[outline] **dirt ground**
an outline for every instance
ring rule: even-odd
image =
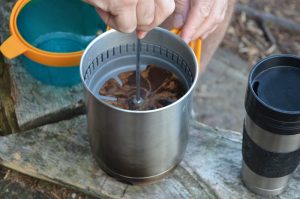
[[[266,36],[265,32],[261,26],[262,22],[249,17],[245,13],[237,12],[233,15],[233,19],[221,46],[222,50],[218,52],[217,56],[227,56],[223,52],[228,52],[244,60],[246,64],[235,64],[236,68],[231,68],[230,71],[239,79],[236,84],[232,84],[232,89],[241,91],[245,86],[237,83],[246,78],[251,65],[261,58],[274,53],[287,53],[300,55],[300,33],[290,31],[279,26],[268,22],[265,25],[274,39],[270,40],[270,36]],[[216,79],[220,73],[219,68],[211,66],[202,81],[204,86],[198,88],[198,103],[204,107],[216,107],[216,109],[207,108],[203,108],[201,113],[195,116],[201,121],[210,125],[217,126],[240,131],[243,114],[243,93],[239,92],[236,97],[229,98],[224,96],[228,95],[228,90],[224,89],[224,84],[230,83],[230,79],[221,82]],[[10,170],[0,169],[0,198],[41,198],[88,199],[93,197],[91,197],[73,190],[29,177]],[[275,0],[271,1],[267,0],[239,0],[240,4],[249,6],[262,12],[269,12],[277,16],[283,17],[298,23],[300,26],[300,17],[299,12],[300,8],[300,4],[298,0],[288,0],[290,1]],[[213,89],[213,95],[207,92],[208,89]]]
[[[247,15],[243,12],[235,12],[232,22],[222,43],[221,47],[230,50],[245,60],[251,65],[258,61],[260,59],[268,55],[276,53],[283,53],[300,55],[300,36],[299,32],[294,32],[284,28],[276,24],[265,21],[255,20]],[[299,13],[300,7],[299,1],[295,0],[284,1],[280,0],[239,0],[238,2],[242,5],[246,5],[260,12],[269,12],[276,16],[290,20],[297,23],[300,27],[300,17]],[[270,34],[274,41],[270,41],[270,38],[265,33],[262,27],[262,23],[265,23],[265,27],[269,30]]]
[[[205,73],[202,77],[196,90],[194,101],[196,109],[193,114],[197,120],[209,125],[241,132],[243,123],[244,112],[244,108],[243,104],[247,78],[250,69],[258,60],[272,54],[284,53],[300,55],[300,36],[299,32],[294,32],[288,29],[284,28],[280,25],[250,17],[243,12],[236,11],[220,48],[215,55],[214,59],[210,63]],[[261,0],[241,0],[237,3],[241,6],[248,6],[253,9],[262,13],[268,12],[278,17],[297,22],[300,27],[300,16],[298,12],[300,5],[296,0],[287,1],[273,0],[275,1]],[[219,61],[230,62],[225,68]]]

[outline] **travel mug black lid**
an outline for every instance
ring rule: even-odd
[[[261,60],[254,66],[250,72],[248,82],[245,100],[245,108],[248,115],[256,124],[265,129],[280,134],[297,134],[300,130],[300,57],[294,55],[283,54],[279,55],[273,55]]]

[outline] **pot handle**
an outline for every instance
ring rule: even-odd
[[[200,66],[201,56],[202,45],[202,41],[201,39],[197,39],[195,40],[190,42],[189,45],[194,52],[197,58],[198,63]],[[180,36],[181,34],[181,29],[173,29],[170,31]]]
[[[189,45],[193,50],[197,58],[198,63],[200,66],[201,56],[202,44],[202,40],[200,39],[196,39],[198,40],[191,41],[189,44]]]
[[[21,43],[16,37],[12,35],[8,39],[4,41],[0,47],[0,51],[1,51],[3,55],[9,59],[12,59],[26,52],[27,50],[26,46]]]

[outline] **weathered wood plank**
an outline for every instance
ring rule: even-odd
[[[24,126],[28,126],[28,123],[31,123],[46,115],[56,112],[67,107],[75,104],[83,98],[83,89],[81,84],[72,87],[60,88],[46,85],[39,82],[31,77],[25,70],[22,66],[18,59],[16,62],[12,62],[11,71],[12,80],[14,81],[15,89],[15,108],[18,121],[21,130]]]
[[[228,52],[224,49],[219,49],[214,56],[205,72],[200,79],[199,83],[198,83],[193,96],[193,115],[195,119],[211,126],[218,126],[227,129],[238,131],[242,131],[244,112],[244,100],[247,81],[247,76],[248,70],[247,63],[232,53]]]
[[[41,127],[22,134],[12,135],[0,138],[0,155],[1,163],[5,166],[38,178],[45,179],[57,183],[73,187],[85,192],[99,197],[108,198],[227,198],[259,198],[258,196],[249,192],[243,185],[240,178],[241,158],[241,135],[238,133],[216,129],[203,125],[194,121],[191,125],[190,137],[188,147],[183,161],[174,171],[170,176],[154,184],[141,186],[134,186],[121,183],[108,176],[97,166],[92,157],[87,138],[85,115],[75,119]],[[300,196],[300,168],[298,168],[290,182],[287,191],[280,196],[280,198],[295,198]]]
[[[85,192],[103,197],[114,198],[120,198],[128,192],[129,196],[133,198],[138,198],[144,194],[148,194],[157,192],[157,196],[162,195],[169,198],[174,195],[179,195],[185,198],[191,198],[188,196],[193,196],[200,195],[207,196],[198,182],[187,174],[182,175],[180,170],[174,173],[174,177],[169,178],[159,184],[141,187],[130,186],[116,181],[104,173],[98,167],[92,158],[85,131],[85,117],[39,128],[37,131],[32,131],[19,136],[13,135],[0,139],[0,155],[3,165],[36,177],[76,187]],[[183,189],[181,193],[176,187],[184,187],[180,181],[184,181],[184,178],[189,178],[193,186],[188,189],[194,189],[194,193]],[[167,185],[171,181],[172,186]],[[167,187],[162,190],[161,186]],[[11,154],[9,157],[7,153]]]
[[[15,112],[14,106],[14,102],[12,98],[12,94],[11,87],[12,89],[11,83],[9,66],[5,63],[2,54],[0,54],[0,116],[0,132],[2,128],[1,136],[10,133],[14,133],[19,131],[19,129]]]
[[[5,32],[7,33],[3,36],[7,37],[8,36],[8,32],[9,22],[8,20],[10,16],[10,14],[14,4],[17,0],[0,0],[0,32]]]

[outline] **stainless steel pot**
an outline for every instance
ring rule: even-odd
[[[106,80],[112,77],[116,77],[121,72],[134,70],[136,61],[135,52],[136,48],[135,44],[136,40],[135,34],[126,34],[111,30],[97,37],[86,49],[81,60],[80,69],[81,78],[85,87],[87,114],[88,131],[93,154],[100,167],[109,174],[121,180],[131,183],[147,182],[159,179],[170,171],[181,161],[187,144],[192,92],[198,78],[198,69],[196,57],[188,45],[176,35],[166,30],[160,28],[156,28],[149,33],[142,41],[141,52],[141,68],[149,64],[155,64],[175,73],[179,76],[187,88],[186,94],[174,103],[159,109],[144,111],[134,111],[121,109],[107,104],[99,94],[99,90]]]

